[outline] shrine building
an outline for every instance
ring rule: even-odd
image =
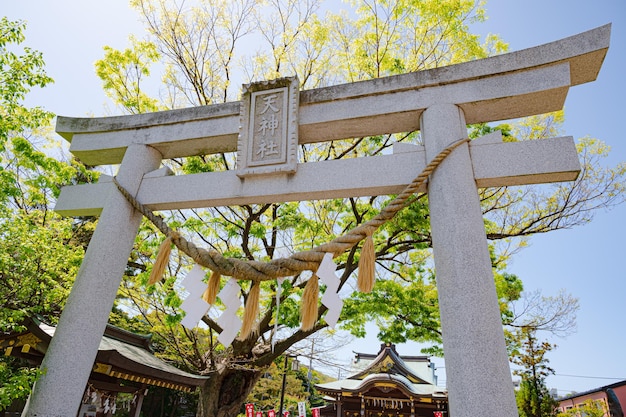
[[[128,404],[128,415],[135,417],[140,415],[144,398],[151,389],[156,387],[185,392],[192,392],[206,381],[207,377],[191,374],[166,363],[155,356],[151,346],[151,335],[139,335],[111,325],[107,325],[88,381],[80,408],[77,412],[77,417],[105,417],[114,415],[116,406],[121,406],[117,398],[120,393],[132,394],[132,404]],[[21,332],[0,333],[0,350],[4,355],[18,358],[33,366],[40,366],[56,328],[35,318],[29,318],[24,322],[25,330]],[[24,404],[15,404],[18,412],[14,412],[10,409],[0,415],[18,415]]]
[[[355,364],[360,370],[355,374],[345,379],[316,385],[317,390],[323,395],[329,404],[321,409],[320,417],[444,417],[448,415],[448,397],[446,388],[437,386],[437,379],[434,365],[428,356],[399,356],[394,344],[382,344],[378,354],[356,353]]]

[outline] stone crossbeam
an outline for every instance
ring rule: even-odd
[[[427,163],[423,147],[411,146],[405,150],[392,155],[300,164],[296,174],[288,176],[276,176],[249,178],[242,182],[233,171],[207,173],[179,176],[145,176],[137,194],[137,199],[152,210],[162,210],[307,200],[397,194],[422,172]],[[495,142],[485,143],[480,139],[472,142],[470,147],[475,178],[477,187],[503,186],[566,181],[574,180],[578,174],[580,167],[572,136],[542,140],[505,143]],[[117,192],[115,185],[107,178],[96,184],[88,184],[64,187],[54,210],[65,216],[82,216],[99,215],[111,193]],[[344,172],[352,175],[328,175]],[[421,192],[426,192],[426,188],[422,187]]]
[[[467,124],[510,119],[560,110],[563,106],[568,87],[595,80],[609,45],[610,24],[577,35],[540,46],[489,58],[430,70],[300,92],[299,140],[301,144],[356,137],[419,130],[419,115],[429,106],[445,98],[462,108]],[[85,163],[91,165],[118,164],[129,144],[138,143],[154,147],[166,158],[235,151],[239,129],[239,101],[223,104],[136,115],[99,118],[77,118],[57,117],[57,132],[71,142],[70,151]]]

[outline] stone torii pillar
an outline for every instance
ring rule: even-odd
[[[451,154],[433,174],[428,184],[430,221],[439,303],[449,399],[449,411],[451,416],[509,416],[516,411],[516,404],[492,268],[485,233],[483,218],[474,178],[469,146],[465,145]],[[465,137],[467,132],[463,111],[453,103],[432,105],[422,114],[421,127],[428,159],[434,158],[436,154],[454,142],[456,138]],[[500,386],[492,386],[491,398],[487,399],[483,385],[487,380],[501,381]],[[469,360],[466,352],[474,352]]]
[[[283,100],[300,104],[284,149],[272,143],[271,150],[282,149],[289,154],[295,144],[421,130],[425,147],[397,145],[391,155],[309,163],[294,163],[293,153],[269,162],[252,159],[248,170],[172,176],[157,168],[160,159],[231,151],[250,157],[251,147],[243,149],[239,142],[240,102],[138,115],[94,119],[58,118],[57,131],[71,142],[70,151],[87,165],[121,164],[117,179],[151,210],[161,210],[394,194],[398,193],[420,173],[433,156],[448,145],[467,136],[466,124],[504,120],[561,110],[569,87],[595,80],[609,45],[610,24],[569,38],[514,53],[421,72],[300,92],[299,99],[285,89]],[[580,169],[572,137],[503,144],[496,134],[457,147],[428,180],[430,211],[451,416],[456,417],[510,417],[517,413],[477,188],[575,180]],[[110,179],[102,178],[99,183],[64,188],[54,209],[65,216],[97,215],[101,218],[43,364],[47,371],[38,381],[23,416],[58,417],[76,414],[140,219],[118,193]],[[267,103],[279,110],[279,100]]]
[[[45,376],[36,382],[24,415],[41,416],[75,416],[77,412],[112,308],[141,220],[141,214],[135,211],[122,195],[113,193],[107,196],[107,202],[103,209],[62,315],[66,319],[59,323],[42,363],[41,368],[46,370]],[[144,174],[158,168],[162,157],[155,149],[141,145],[133,145],[128,147],[117,176],[118,180],[134,192],[138,189]]]

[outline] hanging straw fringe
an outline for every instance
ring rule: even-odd
[[[376,259],[374,243],[371,234],[368,234],[361,251],[361,256],[359,260],[358,270],[357,285],[359,290],[364,293],[370,293],[372,290],[375,283],[375,261]]]
[[[207,289],[205,291],[202,296],[203,300],[212,305],[215,303],[217,295],[219,291],[220,287],[221,275],[219,272],[213,271],[210,276],[208,283]]]
[[[439,153],[409,185],[377,215],[366,223],[358,226],[332,241],[307,251],[297,253],[288,258],[275,259],[268,262],[250,261],[233,258],[227,258],[214,250],[205,250],[179,236],[172,240],[179,250],[185,253],[200,265],[222,274],[242,279],[258,281],[273,280],[277,278],[296,275],[306,270],[315,271],[326,253],[340,254],[356,245],[375,229],[394,217],[397,212],[410,204],[411,198],[427,180],[437,167],[455,148],[468,142],[468,137],[455,142]],[[141,203],[118,183],[114,176],[113,181],[118,189],[135,208],[143,214],[163,233],[167,235],[173,231],[166,223],[163,218],[155,214]]]
[[[259,307],[260,291],[260,281],[253,281],[252,286],[248,295],[245,305],[245,309],[244,313],[243,322],[239,339],[243,341],[247,339],[253,333],[252,330],[256,320],[258,312]]]
[[[169,259],[171,251],[172,242],[172,238],[171,233],[161,244],[159,248],[157,256],[148,281],[148,285],[153,285],[162,280],[165,269],[169,263]]]
[[[317,321],[318,315],[319,280],[318,275],[314,274],[308,281],[303,292],[301,307],[301,330],[306,331],[311,330]]]

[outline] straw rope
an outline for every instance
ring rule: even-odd
[[[409,185],[372,219],[352,229],[345,234],[312,249],[294,254],[287,258],[279,258],[266,262],[254,261],[225,257],[215,250],[199,248],[194,243],[187,240],[176,231],[171,229],[161,216],[155,214],[142,204],[113,178],[114,182],[119,190],[131,204],[135,208],[153,223],[163,234],[167,236],[176,247],[191,258],[198,264],[224,276],[230,276],[240,280],[268,281],[278,278],[296,275],[307,270],[316,271],[326,252],[336,256],[350,249],[375,231],[386,222],[390,220],[402,209],[410,204],[411,198],[445,158],[457,147],[469,141],[469,139],[461,139],[441,151]]]

